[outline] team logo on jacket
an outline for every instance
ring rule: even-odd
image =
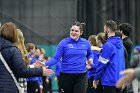
[[[75,47],[71,44],[69,44],[69,48],[73,48]]]
[[[82,45],[82,47],[85,47],[85,45]]]

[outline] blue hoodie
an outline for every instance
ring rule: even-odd
[[[96,71],[94,80],[99,80],[101,78],[102,85],[111,86],[115,86],[117,81],[123,76],[121,74],[120,76],[120,71],[123,71],[125,69],[125,65],[124,52],[123,43],[121,38],[117,36],[111,36],[113,37],[109,37],[109,38],[105,44],[104,43],[102,51],[101,56],[99,56],[99,60],[98,60],[99,62],[98,67]]]
[[[76,41],[74,40],[70,37],[67,38],[63,40],[58,44],[56,52],[54,56],[47,62],[46,63],[47,66],[50,66],[55,64],[60,61],[61,56],[62,57],[61,70],[61,72],[66,73],[85,73],[86,71],[86,60],[91,58],[93,57],[90,44],[89,43],[86,39],[80,38]]]

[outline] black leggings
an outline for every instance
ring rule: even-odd
[[[121,93],[123,92],[119,89],[118,89],[114,86],[103,86],[103,93]]]
[[[94,77],[92,75],[88,80],[88,85],[87,92],[85,93],[103,93],[103,88],[100,81],[99,82],[99,83],[96,89],[94,88],[93,87],[93,83]]]
[[[88,84],[87,73],[75,74],[60,73],[60,82],[61,92],[64,93],[86,93],[87,85]]]
[[[40,89],[39,88],[38,81],[27,81],[27,93],[39,93]]]

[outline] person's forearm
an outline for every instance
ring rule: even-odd
[[[49,67],[57,63],[58,62],[60,61],[55,59],[56,58],[51,58],[50,60],[45,63],[45,65]]]
[[[91,50],[95,50],[99,52],[101,52],[102,48],[97,47],[93,46],[91,46]]]

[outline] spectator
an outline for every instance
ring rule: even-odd
[[[17,34],[17,28],[15,24],[11,22],[6,22],[8,23],[3,24],[1,28],[0,29],[0,50],[2,54],[8,65],[14,74],[17,79],[20,77],[24,78],[28,77],[43,76],[41,75],[45,76],[53,74],[53,71],[49,69],[43,68],[26,68],[26,66],[24,64],[22,56],[20,50],[16,47],[15,47],[14,43],[16,43],[18,39]],[[11,77],[10,73],[8,73],[5,67],[2,63],[1,61],[0,64],[0,72],[1,70],[0,76],[1,80],[0,78],[0,92],[3,93],[19,93],[19,92],[15,83],[14,84],[14,80]]]

